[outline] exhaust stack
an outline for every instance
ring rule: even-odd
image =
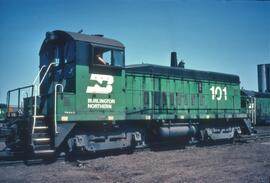
[[[175,52],[171,52],[171,67],[176,67],[183,68],[184,70],[185,66],[185,63],[182,59],[179,63],[178,65],[177,58],[177,53]]]
[[[177,53],[175,52],[171,52],[171,67],[177,67]]]

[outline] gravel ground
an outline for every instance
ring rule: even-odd
[[[209,182],[213,183],[226,182],[249,182],[270,183],[270,140],[265,140],[241,144],[231,145],[222,145],[207,147],[188,147],[184,149],[161,151],[149,151],[137,152],[131,155],[123,154],[115,156],[109,156],[73,162],[59,161],[49,164],[43,164],[27,166],[23,164],[4,166],[0,166],[0,182],[103,182],[158,182]]]

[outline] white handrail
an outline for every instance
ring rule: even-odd
[[[46,68],[46,65],[43,65],[40,69],[34,80],[32,84],[34,87],[33,91],[34,89],[34,96],[39,94],[38,93],[36,86],[37,87],[36,83],[40,75],[44,68]]]
[[[47,65],[43,65],[40,69],[38,73],[33,82],[33,84],[34,86],[37,80],[40,75],[40,74],[42,71],[46,66]]]
[[[56,117],[57,111],[56,112],[57,107],[57,88],[59,85],[61,89],[61,93],[63,93],[64,89],[63,85],[61,84],[56,84],[55,86],[55,90],[54,93],[55,91],[54,96],[54,117],[55,131],[56,135],[58,133],[57,128],[57,115]]]
[[[50,63],[45,73],[40,82],[38,86],[38,93],[37,93],[39,96],[40,87],[44,80],[48,72],[52,66],[53,65],[57,64],[55,62],[51,62],[53,63]]]
[[[38,85],[37,92],[35,96],[34,97],[34,116],[33,114],[34,119],[33,123],[32,134],[34,133],[34,128],[36,123],[37,107],[37,95],[39,95],[40,87],[44,80],[48,72],[52,66],[53,65],[57,64],[55,62],[51,62],[53,63],[50,63],[46,71],[39,84]]]

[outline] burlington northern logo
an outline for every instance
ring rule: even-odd
[[[90,80],[98,82],[93,86],[88,86],[86,90],[86,93],[95,93],[104,94],[108,94],[112,92],[112,85],[114,81],[114,80],[113,76],[109,75],[93,74],[91,74]],[[101,86],[103,83],[104,81],[106,84],[106,86]]]

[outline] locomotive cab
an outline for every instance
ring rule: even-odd
[[[54,31],[46,34],[46,38],[44,41],[40,51],[40,69],[45,65],[47,68],[52,62],[54,65],[47,77],[45,77],[40,89],[41,96],[46,94],[46,99],[49,99],[48,95],[53,94],[54,91],[57,92],[56,102],[48,102],[47,108],[43,112],[44,114],[48,114],[52,113],[55,107],[57,121],[72,121],[76,120],[87,121],[95,121],[97,116],[91,116],[89,109],[91,109],[92,104],[89,105],[89,99],[93,98],[102,99],[111,98],[122,86],[115,88],[113,84],[118,85],[118,83],[122,83],[121,79],[124,73],[123,71],[124,63],[124,47],[120,42],[106,38],[100,35],[95,35],[91,36],[78,33],[74,33],[61,31]],[[104,104],[102,110],[101,107],[94,107],[95,111],[93,112],[104,112]],[[41,73],[41,79],[46,73],[46,69]],[[81,102],[85,103],[83,106]],[[114,88],[115,92],[111,89]],[[120,81],[115,83],[119,79]],[[109,96],[105,94],[111,94]]]

